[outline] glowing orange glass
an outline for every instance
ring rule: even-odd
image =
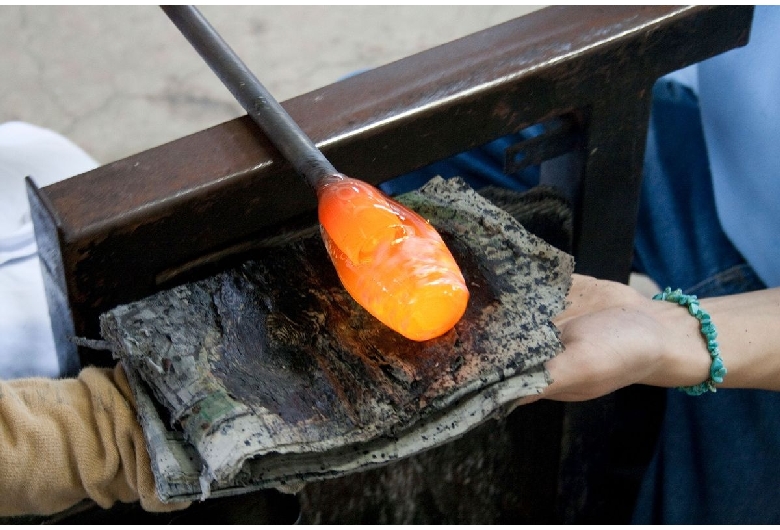
[[[457,264],[436,230],[422,217],[394,201],[369,184],[339,174],[326,179],[318,190],[318,211],[325,245],[344,287],[357,302],[384,324],[410,339],[420,341],[438,337],[451,329],[464,314],[469,296],[465,281]]]

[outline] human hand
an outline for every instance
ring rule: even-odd
[[[620,388],[637,383],[671,387],[697,384],[707,378],[710,360],[696,320],[688,315],[685,309],[675,304],[661,303],[647,298],[627,285],[575,274],[567,299],[568,307],[553,320],[560,333],[565,350],[545,364],[553,381],[540,396],[524,401],[525,404],[540,398],[564,401],[581,401],[597,398]]]

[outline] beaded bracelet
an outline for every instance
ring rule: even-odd
[[[701,332],[707,343],[707,348],[712,360],[709,379],[697,385],[685,387],[676,387],[681,391],[693,396],[701,395],[709,391],[716,392],[715,383],[722,383],[727,370],[721,358],[718,344],[716,340],[717,332],[709,314],[701,308],[695,295],[684,295],[680,289],[673,291],[668,286],[663,292],[654,296],[652,300],[663,300],[678,304],[682,306],[687,306],[689,313],[701,323]]]

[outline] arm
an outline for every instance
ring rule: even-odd
[[[133,397],[121,365],[113,369],[85,368],[77,379],[50,380],[41,378],[0,381],[0,502],[0,515],[49,515],[63,510],[86,498],[91,498],[105,509],[117,501],[126,502],[140,501],[143,508],[150,511],[167,511],[184,508],[189,503],[165,504],[157,499],[148,455],[141,427],[136,419]]]
[[[647,299],[631,288],[621,284],[575,274],[568,298],[570,306],[554,320],[560,331],[565,350],[545,365],[554,381],[540,397],[565,401],[578,401],[599,397],[622,387],[637,383],[666,387],[687,386],[702,382],[707,378],[710,360],[697,320],[689,315],[684,307],[675,304]],[[701,300],[701,307],[707,310],[717,328],[721,354],[728,371],[721,387],[780,390],[780,288]]]

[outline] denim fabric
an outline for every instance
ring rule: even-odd
[[[446,179],[457,176],[463,178],[474,190],[489,185],[500,186],[518,191],[524,191],[539,183],[539,166],[533,166],[513,174],[503,173],[505,151],[510,146],[520,141],[531,137],[539,133],[539,129],[535,125],[515,134],[504,136],[484,145],[437,162],[384,183],[379,187],[388,195],[398,195],[418,188],[435,176],[440,176]]]
[[[666,413],[656,453],[645,476],[635,511],[634,524],[780,524],[780,503],[777,498],[780,487],[780,401],[777,393],[747,390],[721,390],[714,394],[692,397],[676,391],[669,391]]]
[[[756,524],[780,523],[780,477],[780,394],[765,391],[727,389],[694,398],[675,390],[668,391],[666,412],[655,454],[644,479],[635,511],[634,522],[644,524]],[[662,286],[681,287],[687,292],[702,297],[723,295],[760,289],[766,287],[724,234],[716,215],[713,190],[696,97],[685,87],[663,80],[655,86],[653,112],[648,139],[643,187],[636,241],[636,265]]]
[[[722,230],[716,209],[711,176],[697,99],[691,90],[670,80],[660,79],[653,88],[653,102],[646,149],[643,180],[635,241],[635,269],[648,275],[661,287],[681,288],[687,293],[695,286],[728,269],[742,265],[745,261]]]
[[[744,390],[723,390],[694,398],[670,389],[664,421],[656,451],[643,482],[634,517],[635,523],[780,523],[780,413],[780,393]],[[667,78],[655,84],[635,245],[635,269],[650,276],[656,283],[703,297],[750,291],[766,287],[722,231],[716,210],[709,164],[696,95],[689,89]],[[463,175],[474,185],[495,184],[522,190],[534,185],[538,175],[507,176],[502,174],[503,150],[516,139],[504,138],[387,183],[385,190],[391,193],[402,192],[420,185],[435,175],[449,176]]]

